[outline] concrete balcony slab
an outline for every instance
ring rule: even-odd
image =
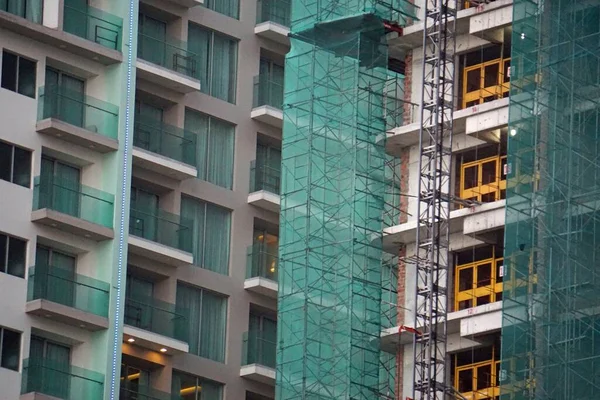
[[[64,122],[54,118],[48,118],[37,122],[36,127],[36,131],[41,134],[46,134],[77,145],[88,148],[101,153],[106,153],[118,150],[118,141],[98,133],[95,131],[93,125],[86,129]]]

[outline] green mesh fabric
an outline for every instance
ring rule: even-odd
[[[600,106],[598,100],[600,77],[600,0],[582,2],[551,0],[541,1],[515,0],[512,48],[507,201],[505,240],[505,258],[502,344],[501,399],[541,399],[564,400],[600,399],[600,295],[600,267],[597,263],[600,240],[600,213],[598,200],[600,187]]]
[[[387,392],[393,380],[392,360],[380,351],[378,343],[382,320],[382,279],[386,286],[390,277],[382,277],[383,254],[382,249],[383,214],[386,188],[386,160],[384,134],[386,130],[385,95],[389,72],[383,20],[390,19],[397,22],[410,13],[410,4],[400,1],[317,1],[292,1],[291,50],[286,59],[281,186],[279,301],[276,398],[281,400],[302,399],[374,399]]]

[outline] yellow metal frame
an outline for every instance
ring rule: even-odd
[[[507,63],[510,65],[511,58],[501,59],[501,58],[464,68],[463,75],[462,108],[466,108],[468,104],[473,105],[470,103],[482,104],[489,98],[498,99],[503,98],[510,90],[510,82],[504,82],[504,71]],[[485,68],[496,64],[499,66],[497,79],[498,84],[493,86],[485,87]],[[467,79],[468,73],[475,70],[480,70],[480,84],[478,89],[473,91],[467,92]]]
[[[490,303],[495,302],[498,294],[502,295],[503,289],[503,282],[497,282],[500,277],[496,276],[499,263],[503,265],[504,259],[492,257],[484,260],[479,260],[475,262],[457,266],[455,276],[455,306],[454,310],[457,311],[468,308],[460,308],[460,302],[471,300],[472,304],[470,308],[478,306],[477,301],[478,297],[490,295]],[[479,279],[477,275],[478,267],[485,264],[490,264],[491,268],[490,285],[478,286]],[[473,269],[473,278],[472,287],[466,290],[460,291],[460,272],[467,269]]]
[[[507,184],[506,179],[502,179],[503,172],[502,167],[503,161],[506,160],[507,156],[493,156],[487,158],[466,163],[461,166],[460,187],[460,195],[461,199],[471,199],[482,203],[482,197],[487,194],[494,193],[494,201],[501,200],[501,191],[506,189]],[[491,162],[496,162],[496,177],[495,181],[483,185],[483,165]],[[477,166],[478,169],[477,185],[470,188],[465,188],[465,173],[467,169]]]
[[[500,370],[500,361],[495,358],[495,350],[493,350],[493,355],[491,360],[462,366],[455,366],[454,382],[454,386],[457,391],[459,388],[459,373],[466,370],[472,370],[472,387],[474,390],[470,392],[461,392],[461,395],[468,400],[493,399],[497,398],[500,393],[500,387],[496,385],[496,377]],[[491,376],[490,378],[491,386],[483,389],[477,390],[477,369],[483,367],[491,367]]]

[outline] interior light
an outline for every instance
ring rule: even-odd
[[[135,341],[135,339],[134,338],[130,338],[126,340],[130,343],[136,342]]]
[[[275,271],[275,260],[273,260],[271,264],[270,271],[272,273],[276,272]]]
[[[510,131],[510,135],[513,136],[515,136],[517,134],[517,130],[515,129],[511,129]]]
[[[168,351],[167,350],[166,348],[162,348],[161,347],[160,352],[164,353]]]

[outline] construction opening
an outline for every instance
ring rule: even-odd
[[[577,2],[569,0],[295,0],[291,2],[290,52],[286,55],[281,163],[276,399],[366,399],[589,400],[600,398],[600,269],[595,255],[600,245],[600,138],[600,0]]]

